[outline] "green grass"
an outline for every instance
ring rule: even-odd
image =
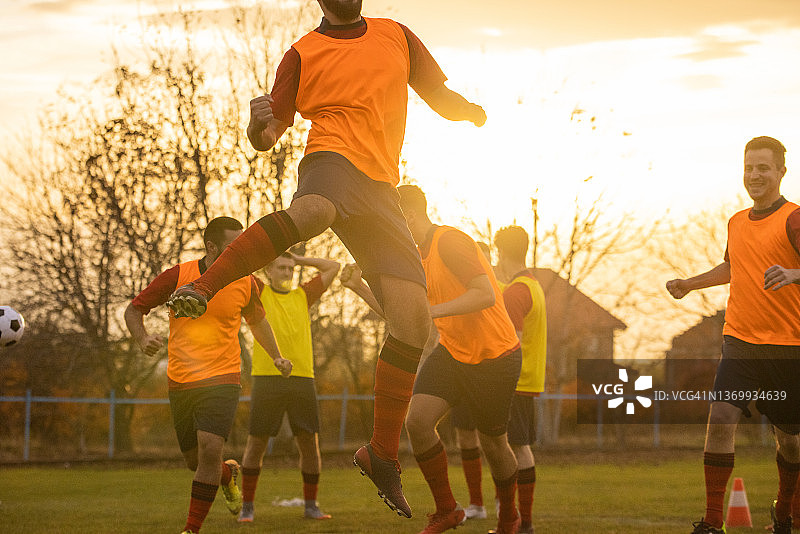
[[[633,453],[610,453],[560,454],[556,450],[537,455],[537,483],[534,507],[534,523],[537,534],[590,533],[639,534],[643,532],[688,534],[691,521],[702,517],[704,496],[701,450]],[[64,468],[40,467],[7,467],[0,469],[0,533],[39,534],[180,533],[188,506],[191,473],[185,469],[145,465],[141,467],[85,466]],[[229,532],[252,533],[417,533],[426,525],[425,513],[432,511],[432,500],[419,470],[406,458],[403,479],[406,494],[415,514],[411,520],[398,517],[379,501],[370,482],[342,461],[324,462],[319,498],[322,508],[334,516],[329,522],[303,520],[301,508],[271,506],[273,499],[301,496],[300,472],[295,468],[271,466],[263,468],[256,499],[256,523],[240,527],[218,496],[201,531],[205,534]],[[768,507],[778,487],[773,451],[766,447],[737,452],[735,475],[744,479],[756,531],[768,522]],[[488,469],[484,467],[484,493],[491,519],[472,521],[455,531],[459,534],[483,533],[494,526],[493,495]],[[450,477],[457,501],[467,505],[467,494],[460,466],[451,466]]]

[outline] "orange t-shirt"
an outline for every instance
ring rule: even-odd
[[[301,57],[300,79],[296,100],[296,107],[300,114],[312,123],[308,136],[305,154],[321,151],[332,151],[345,157],[358,169],[372,179],[396,185],[399,181],[398,163],[405,133],[410,65],[408,44],[404,32],[398,23],[388,19],[368,18],[365,35],[352,39],[337,39],[315,31],[310,32],[292,46]]]
[[[472,313],[433,319],[440,334],[440,344],[444,346],[456,360],[469,364],[477,364],[484,360],[504,356],[519,347],[519,342],[513,325],[506,311],[502,295],[490,266],[475,243],[475,250],[484,272],[491,282],[495,295],[495,304],[489,307]],[[435,229],[428,254],[422,260],[428,286],[428,300],[431,305],[447,302],[456,298],[468,289],[452,272],[445,264],[439,252],[439,241],[444,233],[454,231],[466,235],[453,227],[441,226]]]
[[[253,280],[248,276],[239,279],[224,287],[209,301],[206,312],[197,319],[183,318],[176,318],[170,313],[168,349],[168,367],[167,372],[171,389],[180,389],[182,384],[200,382],[204,384],[217,383],[215,377],[235,377],[235,383],[239,384],[240,362],[240,348],[238,336],[242,318],[242,309],[247,306],[252,296]],[[200,277],[199,262],[194,260],[179,265],[177,288],[193,281]],[[231,380],[220,380],[225,383]]]
[[[800,269],[800,257],[787,236],[786,225],[788,216],[799,207],[795,203],[787,202],[772,214],[760,220],[751,220],[748,215],[749,209],[738,212],[730,220],[728,226],[728,252],[731,269],[730,293],[725,318],[723,333],[754,344],[800,345],[800,285],[791,284],[775,291],[764,289],[764,273],[772,265],[780,265],[786,268]]]

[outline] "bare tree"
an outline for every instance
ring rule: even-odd
[[[723,261],[727,239],[727,221],[736,210],[730,203],[723,203],[715,207],[711,207],[679,218],[673,217],[666,225],[658,240],[653,241],[649,247],[649,251],[656,264],[664,274],[663,282],[675,278],[686,278],[705,272]],[[712,315],[724,307],[728,291],[726,286],[699,291],[695,291],[683,299],[674,300],[663,291],[663,295],[670,308],[681,316],[696,319],[702,316]],[[744,200],[740,199],[737,203],[744,204]]]
[[[81,334],[86,343],[74,351],[74,358],[87,360],[97,374],[92,381],[120,397],[135,396],[166,358],[145,359],[131,341],[120,317],[126,303],[159,273],[198,247],[197,231],[218,213],[244,214],[247,223],[266,207],[281,207],[286,188],[292,183],[291,165],[297,157],[299,130],[288,133],[285,141],[265,158],[255,155],[243,135],[249,110],[244,99],[266,91],[265,71],[275,71],[275,56],[259,56],[259,50],[233,46],[239,36],[285,48],[286,42],[274,44],[273,37],[296,35],[301,28],[287,28],[282,18],[250,8],[228,28],[228,47],[206,51],[200,46],[204,14],[183,12],[169,20],[157,17],[143,26],[144,60],[134,65],[124,64],[118,55],[113,70],[79,94],[60,93],[59,99],[42,114],[38,137],[21,140],[19,148],[5,150],[2,158],[18,186],[2,203],[0,211],[5,219],[15,287],[27,288],[23,299],[30,321],[43,321],[55,315],[61,320],[50,322],[56,332]],[[130,449],[131,404],[117,410],[116,443],[121,450]],[[166,331],[166,320],[150,319],[156,330]]]

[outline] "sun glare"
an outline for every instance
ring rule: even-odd
[[[443,48],[432,51],[449,78],[448,85],[484,107],[489,119],[483,128],[441,120],[417,98],[412,98],[404,152],[409,174],[429,192],[429,197],[443,218],[454,223],[465,218],[482,223],[489,217],[495,226],[531,219],[530,197],[539,197],[540,216],[556,218],[564,214],[577,195],[592,199],[602,192],[621,212],[635,210],[648,217],[659,217],[668,212],[696,211],[714,203],[731,200],[741,193],[741,151],[746,141],[758,135],[773,135],[790,147],[800,150],[800,135],[791,123],[798,106],[790,88],[800,85],[795,75],[780,67],[777,51],[800,45],[800,30],[785,30],[760,35],[737,26],[718,26],[695,38],[661,38],[603,42],[544,50],[470,50]],[[796,197],[800,190],[790,171],[783,186],[787,197]]]

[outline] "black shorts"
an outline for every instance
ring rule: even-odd
[[[450,417],[453,428],[454,427],[461,430],[471,431],[476,430],[476,425],[466,404],[467,403],[460,403],[453,406],[450,413]]]
[[[535,403],[535,397],[519,393],[515,393],[511,405],[508,429],[508,441],[511,446],[518,446],[531,445],[535,442],[536,430]]]
[[[515,393],[511,402],[507,432],[509,444],[517,446],[530,445],[534,443],[536,434],[535,401],[533,396]],[[455,428],[468,431],[476,429],[476,425],[465,402],[452,407],[450,415],[452,424]]]
[[[718,368],[714,384],[715,399],[737,406],[749,418],[751,414],[748,407],[751,401],[755,400],[758,411],[766,416],[772,424],[788,434],[800,434],[800,346],[770,345],[752,344],[731,336],[724,336],[722,355]]]
[[[413,390],[414,394],[428,394],[445,400],[452,406],[465,405],[473,420],[478,431],[486,435],[497,436],[505,433],[507,429],[511,402],[519,376],[521,365],[521,353],[519,349],[508,355],[493,359],[485,360],[477,364],[468,364],[457,361],[440,343],[423,363],[417,375]]]
[[[373,180],[359,170],[343,156],[334,152],[322,151],[306,155],[300,162],[298,172],[298,186],[294,199],[309,194],[316,194],[324,197],[333,203],[337,211],[337,216],[331,227],[350,252],[376,296],[381,301],[378,275],[385,274],[418,283],[426,288],[425,275],[418,252],[399,205],[399,195],[395,187],[390,184]]]
[[[181,451],[185,452],[197,448],[197,431],[205,431],[222,437],[227,440],[231,430],[239,400],[240,386],[231,384],[220,385],[173,391],[168,392],[174,426]]]
[[[260,437],[277,436],[283,419],[284,412],[288,414],[289,424],[294,435],[303,432],[313,434],[319,432],[318,405],[314,379],[305,377],[259,376],[253,376],[250,417],[250,435]]]

